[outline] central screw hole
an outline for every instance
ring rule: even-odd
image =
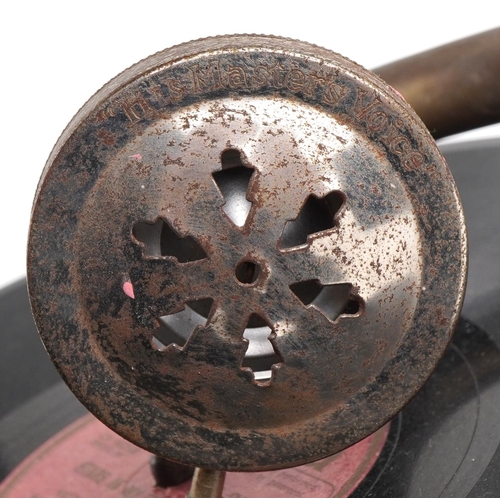
[[[256,263],[249,261],[243,261],[238,264],[236,268],[235,273],[236,277],[240,283],[246,284],[250,284],[254,283],[257,279],[260,273],[260,267]]]

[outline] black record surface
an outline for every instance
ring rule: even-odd
[[[488,480],[484,475],[500,446],[500,420],[497,415],[500,408],[500,351],[487,334],[462,318],[458,326],[451,345],[432,376],[424,387],[403,411],[393,420],[388,440],[376,465],[354,493],[356,497],[461,497],[469,495],[475,496],[497,496],[500,492],[500,468]]]
[[[40,340],[31,314],[25,281],[21,280],[0,291],[0,323],[2,327],[2,350],[0,350],[0,481],[22,460],[53,435],[87,411],[62,381],[47,355]]]
[[[451,344],[436,371],[416,397],[393,421],[389,438],[378,462],[353,495],[358,497],[429,496],[464,496],[485,497],[500,496],[500,340],[500,140],[494,140],[442,147],[455,177],[462,199],[469,232],[470,260],[469,280],[463,313],[467,320],[461,319]],[[0,353],[0,480],[4,478],[17,464],[47,439],[86,412],[83,407],[61,381],[42,347],[30,313],[25,284],[22,280],[0,291],[0,319],[2,326],[2,349]]]

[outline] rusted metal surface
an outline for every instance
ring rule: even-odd
[[[195,41],[158,53],[127,70],[99,91],[74,118],[52,152],[41,180],[33,210],[29,246],[28,279],[33,312],[46,348],[71,389],[98,418],[129,440],[165,458],[208,469],[251,471],[293,466],[330,456],[377,430],[404,406],[429,376],[448,343],[462,304],[466,272],[466,238],[462,210],[452,178],[430,134],[404,100],[373,74],[333,53],[301,42],[261,36],[231,36]]]
[[[424,122],[435,138],[439,138],[483,126],[489,125],[500,121],[500,27],[483,33],[448,44],[387,65],[373,71],[402,94]]]

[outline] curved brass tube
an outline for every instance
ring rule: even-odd
[[[372,70],[401,93],[421,118],[436,139],[500,121],[500,27],[395,62]]]

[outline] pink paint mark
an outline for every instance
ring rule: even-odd
[[[135,154],[128,157],[131,158],[135,159],[139,161],[142,160],[142,155],[140,154]]]
[[[398,90],[391,86],[391,88],[402,100],[406,102],[406,99],[404,97]]]
[[[133,286],[131,282],[128,281],[123,284],[123,290],[126,295],[133,299],[135,299],[135,296]]]

